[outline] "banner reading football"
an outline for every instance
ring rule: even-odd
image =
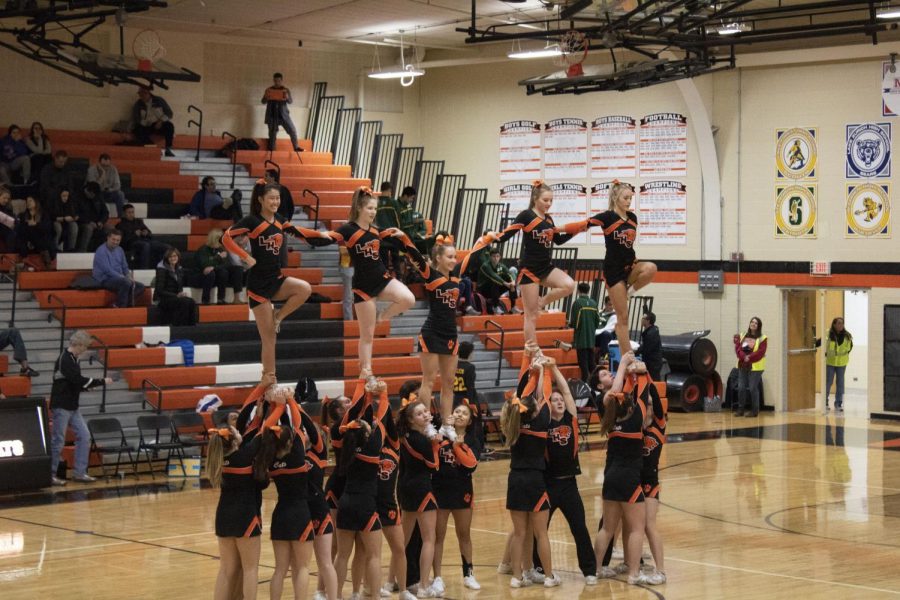
[[[630,116],[616,115],[597,118],[592,122],[590,155],[591,161],[591,177],[635,177],[637,169],[637,131],[636,120]]]
[[[543,142],[544,146],[544,179],[574,179],[587,177],[587,124],[585,120],[577,118],[559,118],[550,121],[545,125]]]
[[[687,169],[687,120],[685,116],[677,113],[657,113],[643,117],[640,122],[640,133],[639,154],[640,176],[644,178],[651,177],[682,177],[686,175]]]
[[[508,215],[512,220],[522,211],[528,208],[532,189],[532,184],[512,184],[502,187],[500,193],[500,201],[508,204],[509,208]]]
[[[583,220],[587,218],[587,190],[585,186],[575,183],[558,183],[549,185],[553,191],[553,205],[551,213],[555,224],[561,226],[569,223]],[[587,244],[587,233],[580,233],[573,238],[568,244]]]
[[[500,128],[500,180],[509,180],[534,179],[541,177],[541,125],[534,121],[524,120],[505,122]]]
[[[677,181],[662,180],[647,182],[640,186],[641,203],[638,210],[633,210],[638,217],[638,229],[639,243],[646,244],[686,245],[686,212],[687,200],[686,185]]]

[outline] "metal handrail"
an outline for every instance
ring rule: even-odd
[[[52,303],[54,299],[59,302],[62,309],[62,317],[60,321],[60,332],[59,353],[61,354],[64,348],[65,327],[68,308],[62,298],[52,293],[47,296],[48,303]],[[53,312],[51,311],[47,318],[48,323],[52,322]]]
[[[272,165],[277,174],[277,179],[280,183],[281,169],[279,164],[274,161],[270,159],[266,159],[264,162],[264,171],[267,165]]]
[[[307,188],[302,191],[302,197],[306,197],[307,194],[312,195],[316,200],[315,209],[314,207],[315,213],[314,225],[313,229],[317,229],[318,225],[320,205],[320,198],[318,194]]]
[[[232,140],[232,170],[231,183],[230,187],[234,188],[235,177],[237,160],[237,151],[238,153],[237,142],[238,138],[229,132],[225,131],[221,135],[222,140],[227,137]]]
[[[199,114],[199,122],[192,119],[188,123],[188,128],[193,124],[198,128],[196,148],[195,162],[199,162],[203,120],[203,110],[192,104],[188,106],[187,110],[189,114],[193,110]]]
[[[106,381],[108,374],[108,366],[109,346],[96,336],[93,336],[93,341],[104,349],[103,368],[103,387],[99,413],[106,413],[106,404],[107,386]],[[93,360],[93,355],[89,361],[89,365]]]
[[[18,279],[19,271],[16,262],[5,255],[0,255],[0,266],[1,268],[4,262],[8,262],[12,268],[10,277],[13,283],[11,311],[10,318],[8,322],[8,327],[14,327],[17,301],[18,283]]]
[[[163,391],[161,387],[157,385],[149,379],[143,379],[141,383],[142,398],[142,409],[146,408],[148,402],[146,392],[148,388],[152,388],[157,394],[157,406],[155,408],[157,413],[162,413],[162,395]]]
[[[496,329],[500,332],[500,339],[499,344],[495,338],[488,336],[485,343],[485,347],[487,347],[487,342],[492,342],[498,346],[499,352],[497,370],[497,374],[495,382],[495,386],[499,386],[501,377],[502,363],[504,359],[503,355],[505,347],[505,329],[497,322],[493,320],[489,320],[484,324],[488,328],[492,327]]]

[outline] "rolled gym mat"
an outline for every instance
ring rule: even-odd
[[[706,396],[711,398],[716,397],[722,398],[724,401],[724,394],[723,396],[724,388],[722,379],[716,370],[706,375]]]
[[[663,358],[665,358],[673,372],[684,371],[701,375],[709,374],[715,370],[717,363],[717,350],[715,344],[705,336],[709,334],[709,330],[669,336],[661,336],[661,347]]]
[[[703,411],[703,399],[707,390],[707,379],[703,376],[690,373],[677,372],[666,375],[666,394],[670,410],[680,409],[686,412]]]

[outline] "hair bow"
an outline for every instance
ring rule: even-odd
[[[369,196],[374,196],[374,192],[373,191],[370,187],[366,186],[362,186],[359,188],[362,193]]]
[[[356,429],[361,429],[362,427],[358,420],[355,420],[343,425],[342,424],[339,428],[340,433],[345,433],[349,430]]]
[[[268,184],[264,178],[260,178],[255,181],[256,185],[264,186]]]
[[[454,246],[454,238],[452,234],[443,235],[439,233],[435,239],[436,244],[440,245],[449,246]]]
[[[269,425],[268,429],[273,432],[276,436],[280,436],[282,432],[282,428],[280,424]]]
[[[509,405],[517,407],[520,414],[526,413],[529,409],[518,397],[514,397],[509,401]]]
[[[620,185],[621,183],[618,179],[614,179],[612,182],[613,185]]]
[[[418,394],[415,392],[410,392],[408,396],[401,399],[401,409],[412,403],[416,402],[418,398]]]
[[[232,437],[232,433],[231,429],[227,428],[212,428],[208,430],[208,435],[218,435],[226,439],[230,439]]]
[[[534,181],[533,179],[532,186],[535,187],[539,187],[543,185],[544,185],[544,181],[540,179],[535,179]]]

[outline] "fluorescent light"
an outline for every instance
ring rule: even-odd
[[[368,74],[368,77],[376,79],[399,79],[409,77],[416,77],[425,75],[425,71],[408,65],[406,69],[398,67],[391,68],[379,71],[373,71]]]
[[[716,31],[720,35],[732,35],[747,31],[750,29],[746,24],[737,22],[730,23],[724,23],[718,27]]]
[[[540,49],[524,50],[516,50],[507,54],[508,58],[515,59],[527,59],[553,57],[560,56],[562,53],[558,45],[552,45]]]
[[[900,18],[900,7],[893,7],[887,6],[880,9],[876,12],[876,17],[882,19],[896,19]]]

